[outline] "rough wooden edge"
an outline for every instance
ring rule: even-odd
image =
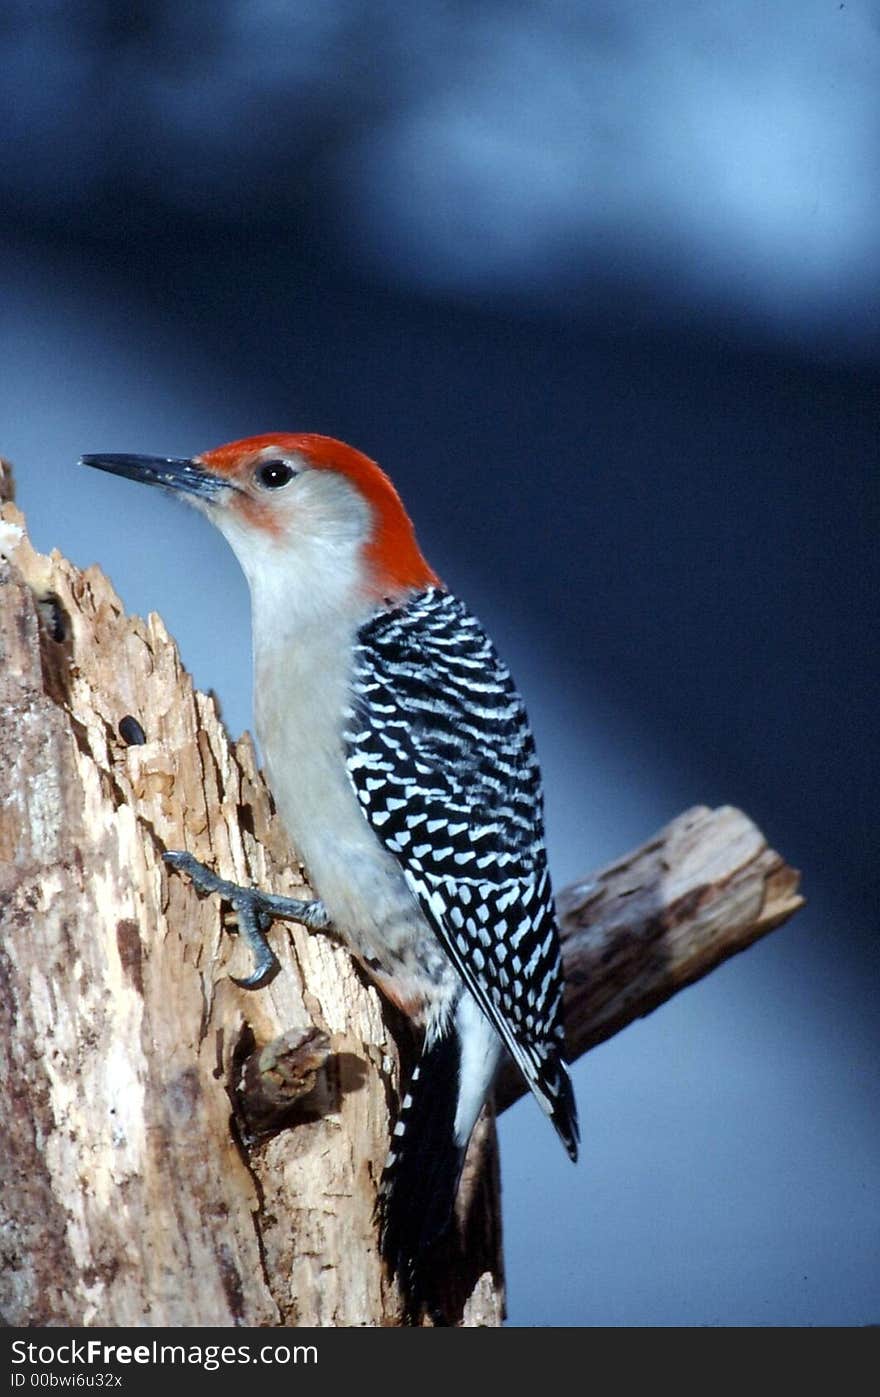
[[[400,1298],[378,1258],[374,1209],[398,1091],[398,1046],[407,1036],[345,952],[332,938],[279,922],[269,932],[282,971],[258,993],[241,990],[229,978],[250,968],[236,937],[226,934],[221,900],[200,897],[162,861],[165,849],[186,848],[227,877],[298,897],[310,895],[258,770],[251,740],[228,741],[213,698],[196,692],[159,617],[128,618],[104,574],[34,552],[14,504],[0,508],[0,1114],[7,1123],[0,1159],[0,1308],[7,1322],[22,1324],[200,1324],[393,1325],[401,1322]],[[490,1184],[481,1194],[483,1241],[462,1260],[451,1318],[465,1325],[497,1325],[503,1316],[498,1190]]]
[[[574,1059],[646,1014],[790,918],[805,902],[799,891],[799,874],[770,849],[759,829],[742,811],[728,805],[713,810],[702,806],[685,811],[639,848],[562,891],[557,900],[562,928],[568,1056]],[[500,1111],[524,1093],[518,1076],[508,1069],[499,1083],[496,1100]]]

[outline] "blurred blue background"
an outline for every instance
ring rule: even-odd
[[[108,571],[130,610],[162,612],[199,684],[216,690],[233,734],[251,723],[247,592],[231,555],[205,522],[157,493],[75,467],[79,453],[128,450],[183,455],[262,430],[316,430],[345,438],[380,460],[399,484],[433,564],[493,630],[527,697],[545,767],[551,864],[558,887],[637,843],[692,802],[740,804],[803,875],[809,906],[788,926],[583,1059],[575,1070],[585,1148],[574,1170],[529,1101],[500,1121],[510,1322],[533,1325],[861,1324],[880,1320],[876,729],[877,463],[880,367],[880,4],[809,0],[760,3],[465,0],[217,0],[209,7],[162,0],[7,0],[0,23],[0,319],[0,450],[11,458],[36,543]]]

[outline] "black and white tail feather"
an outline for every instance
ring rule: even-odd
[[[392,1272],[399,1276],[403,1290],[413,1309],[427,1298],[426,1258],[449,1227],[466,1148],[454,1134],[460,1060],[460,1040],[454,1031],[440,1037],[427,1047],[412,1073],[399,1111],[381,1183],[378,1204],[381,1250]]]
[[[458,599],[439,588],[428,588],[394,610],[378,612],[358,633],[351,703],[345,734],[349,775],[365,815],[384,845],[396,858],[442,948],[461,976],[462,990],[453,1015],[429,1037],[403,1100],[380,1195],[382,1248],[391,1268],[416,1287],[420,1259],[449,1225],[467,1140],[492,1081],[503,1042],[572,1158],[577,1158],[578,1130],[573,1090],[563,1059],[562,978],[558,931],[545,852],[540,773],[525,708],[509,673],[479,623]]]

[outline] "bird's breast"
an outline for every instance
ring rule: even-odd
[[[386,988],[391,981],[413,1017],[420,1017],[419,1004],[435,997],[442,983],[445,987],[451,969],[407,882],[401,864],[382,844],[363,813],[347,771],[343,735],[344,714],[349,700],[349,670],[334,651],[317,654],[314,648],[307,656],[293,649],[284,664],[255,662],[255,711],[257,732],[275,805],[314,889],[325,905],[334,927]]]

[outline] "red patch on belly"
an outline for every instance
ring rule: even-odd
[[[382,994],[406,1016],[418,1024],[423,1023],[426,1006],[426,997],[409,982],[367,967],[368,972]]]

